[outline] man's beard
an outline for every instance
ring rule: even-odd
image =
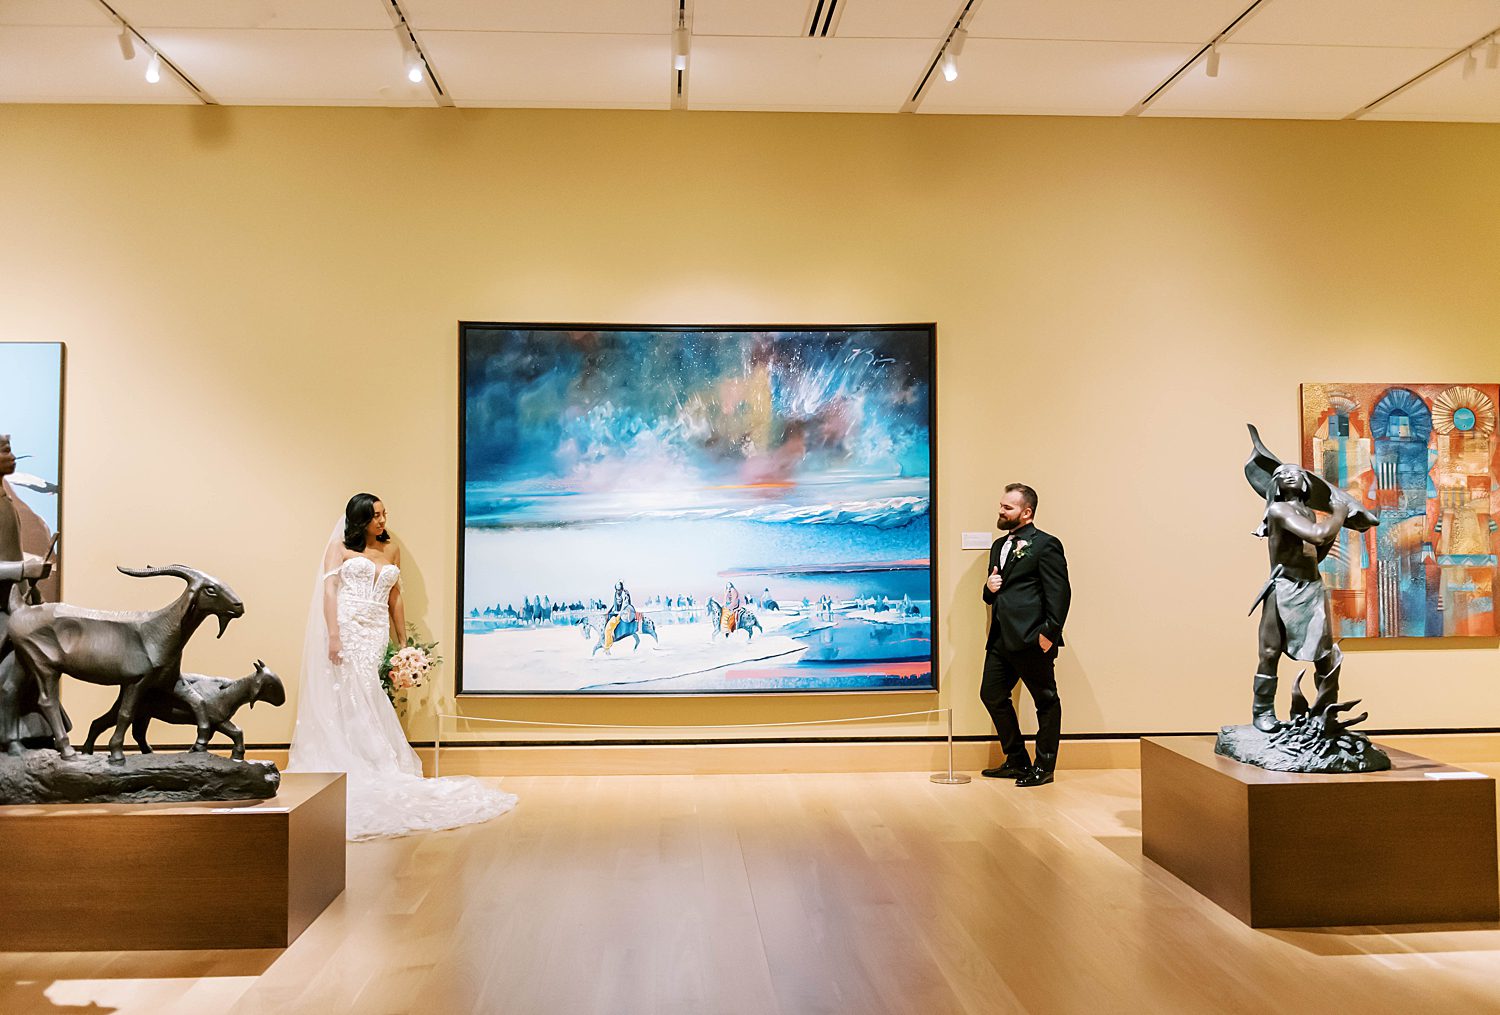
[[[1022,526],[1020,519],[999,520],[997,527],[1001,531],[1012,531]]]

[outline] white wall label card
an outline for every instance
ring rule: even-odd
[[[975,532],[963,531],[961,535],[961,548],[965,550],[984,550],[989,549],[993,542],[993,535],[987,531]]]

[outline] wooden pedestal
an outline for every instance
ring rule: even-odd
[[[284,774],[278,795],[270,800],[217,803],[0,806],[0,856],[5,868],[0,925],[0,950],[19,951],[263,948],[288,946],[345,888],[345,788],[343,775]]]
[[[1141,743],[1142,827],[1144,854],[1252,927],[1335,926],[1500,920],[1500,880],[1497,876],[1496,780],[1389,748],[1393,770],[1359,775],[1310,775],[1270,772],[1215,755],[1212,737],[1142,738]]]

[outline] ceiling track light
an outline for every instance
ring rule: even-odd
[[[145,80],[149,83],[154,84],[159,83],[161,76],[161,60],[159,54],[153,51],[145,73]]]
[[[941,71],[945,81],[952,82],[958,78],[958,65],[957,58],[962,54],[967,38],[967,30],[960,26],[954,30],[945,48],[941,63]]]
[[[691,34],[685,22],[685,16],[680,13],[678,22],[673,34],[673,69],[679,72],[686,71],[691,42]]]
[[[1219,76],[1220,64],[1220,53],[1216,41],[1209,49],[1205,65],[1206,75],[1211,78],[1216,78]]]
[[[422,82],[424,74],[424,65],[420,54],[416,47],[408,30],[403,24],[399,30],[406,79],[415,85]]]
[[[135,55],[134,41],[130,29],[122,25],[118,38],[118,42],[122,57],[126,61],[130,61],[134,59]]]
[[[1492,70],[1500,68],[1500,41],[1495,37],[1491,37],[1486,47],[1485,64],[1486,68]]]
[[[1462,77],[1466,80],[1474,76],[1477,66],[1477,60],[1474,51],[1470,48],[1465,54],[1462,69]]]

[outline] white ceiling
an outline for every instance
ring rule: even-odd
[[[1500,122],[1500,67],[1488,69],[1482,44],[1470,74],[1464,72],[1466,50],[1500,31],[1500,0],[684,0],[693,45],[680,93],[670,61],[679,0],[395,0],[234,0],[0,0],[0,103],[214,103],[256,105],[491,106],[969,113],[1379,119]],[[407,82],[395,17],[405,16],[441,88]],[[964,10],[969,36],[952,83],[933,68]],[[158,85],[143,80],[153,47],[168,64]],[[122,58],[118,14],[135,34],[135,58]],[[1205,47],[1218,40],[1218,76],[1206,75]],[[808,36],[816,11],[828,25],[827,36]]]

